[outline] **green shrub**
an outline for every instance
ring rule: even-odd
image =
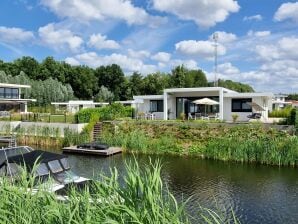
[[[269,113],[269,117],[275,117],[284,118],[288,118],[290,116],[292,108],[291,106],[288,106],[283,109],[275,110],[273,110],[273,111]]]
[[[91,118],[99,117],[97,118],[102,121],[107,120],[114,120],[120,118],[127,117],[131,117],[133,112],[133,108],[131,107],[126,107],[119,103],[113,103],[113,104],[98,108],[89,108],[80,110],[76,115],[77,119],[79,123],[89,123],[91,120]]]

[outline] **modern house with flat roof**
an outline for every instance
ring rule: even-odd
[[[0,111],[9,111],[13,110],[19,112],[27,112],[27,106],[28,102],[34,102],[37,100],[33,99],[24,99],[24,94],[21,93],[21,89],[26,88],[30,88],[32,87],[28,85],[10,84],[4,83],[0,83]]]
[[[220,87],[202,87],[200,88],[181,88],[165,89],[162,95],[152,95],[134,96],[135,106],[138,113],[147,113],[154,114],[155,119],[162,119],[167,120],[180,118],[182,114],[187,118],[199,116],[205,118],[211,115],[216,117],[221,120],[232,121],[232,114],[238,114],[238,121],[247,121],[249,120],[248,116],[257,113],[262,117],[259,119],[265,122],[268,120],[268,111],[272,111],[272,103],[273,93],[258,93],[254,92],[246,93],[241,93],[228,89]],[[207,98],[214,104],[198,104],[193,101]]]
[[[70,113],[75,113],[82,109],[99,107],[104,106],[110,104],[106,102],[97,102],[82,100],[71,100],[73,101],[65,102],[52,102],[51,104],[56,106],[56,110],[62,110],[66,111]]]
[[[286,101],[286,99],[288,96],[288,95],[280,93],[278,94],[274,94],[273,101],[272,100],[273,107],[272,105],[274,111],[275,110],[279,110],[284,108],[289,105],[291,106],[292,104],[292,102],[288,101]]]

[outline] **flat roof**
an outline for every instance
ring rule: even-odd
[[[136,102],[133,100],[127,100],[125,101],[115,101],[115,103],[126,104],[133,104]]]
[[[279,94],[274,94],[274,97],[288,97],[288,95],[287,94],[277,93]]]
[[[271,98],[275,95],[273,93],[267,92],[255,92],[241,93],[235,92],[237,93],[224,93],[224,97],[242,98],[245,97],[266,97]]]
[[[30,102],[30,101],[32,102],[36,102],[36,99],[10,99],[0,98],[0,102],[2,103],[11,102],[17,102],[21,103],[26,102]]]
[[[3,83],[0,83],[0,87],[4,87],[19,88],[31,88],[31,86],[29,85],[13,84]]]
[[[163,95],[140,95],[138,96],[133,96],[133,99],[163,99]]]
[[[85,101],[70,101],[68,102],[53,102],[50,104],[55,105],[107,105],[110,103],[105,102],[101,102]]]
[[[164,92],[167,93],[171,93],[192,92],[205,92],[214,91],[218,91],[222,90],[227,93],[237,93],[237,92],[226,88],[220,87],[197,87],[193,88],[175,88],[165,89]]]

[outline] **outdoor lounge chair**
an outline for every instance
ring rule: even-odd
[[[262,115],[260,114],[262,113],[251,113],[253,114],[246,116],[250,119],[260,119]]]
[[[188,113],[188,120],[194,120],[195,119],[194,115],[193,117],[191,113]]]

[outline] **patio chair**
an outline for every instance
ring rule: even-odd
[[[196,118],[194,117],[193,117],[191,113],[188,113],[188,120],[194,120]]]
[[[200,113],[195,113],[195,119],[201,118],[202,116],[202,114]]]

